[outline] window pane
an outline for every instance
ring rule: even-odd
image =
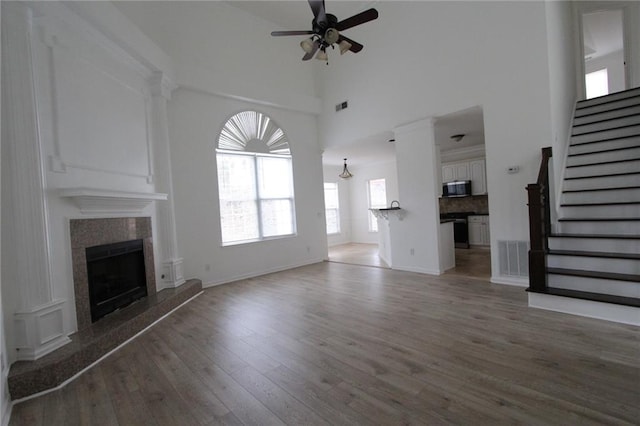
[[[338,189],[336,183],[324,183],[324,189],[325,205],[326,209],[338,209]]]
[[[608,72],[606,68],[604,69],[589,73],[585,75],[586,97],[588,99],[595,97],[603,96],[609,94],[608,79]]]
[[[263,237],[268,237],[282,235],[289,235],[294,233],[293,225],[292,206],[292,200],[263,200],[261,203],[261,209],[263,232]]]
[[[240,155],[218,154],[217,157],[218,170],[219,192],[220,200],[256,200],[255,172],[255,164],[253,156]]]
[[[260,157],[257,157],[260,188],[260,198],[291,198],[293,194],[291,159],[287,158]]]
[[[376,179],[369,181],[369,192],[370,208],[382,208],[386,207],[387,202],[386,197],[386,190],[385,179]]]
[[[222,241],[226,243],[231,242],[236,242],[246,240],[253,240],[259,238],[257,206],[255,201],[226,201],[220,200],[221,212],[221,219]]]
[[[339,223],[339,215],[337,209],[326,209],[326,226],[327,234],[336,234],[340,232]]]

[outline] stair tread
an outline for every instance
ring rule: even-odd
[[[591,106],[600,105],[617,101],[624,99],[634,98],[635,97],[640,96],[640,91],[636,88],[626,90],[605,95],[593,98],[582,100],[576,102],[576,110],[578,110],[591,107]]]
[[[640,172],[625,172],[621,173],[613,173],[597,175],[580,176],[572,177],[565,177],[565,180],[589,179],[592,178],[614,177],[616,176],[635,175],[640,175]],[[570,169],[570,166],[566,167]]]
[[[571,147],[574,146],[582,146],[586,145],[612,141],[624,139],[634,139],[639,137],[640,135],[627,135],[625,136],[619,136],[608,138],[591,141],[581,142],[574,142],[572,141],[569,146]]]
[[[633,127],[637,127],[640,123],[634,123],[630,124],[627,124],[609,128],[599,129],[594,130],[576,134],[572,133],[571,137],[578,137],[587,135],[591,135],[596,133],[609,132],[616,130],[619,130]]]
[[[547,268],[547,274],[566,275],[590,278],[594,278],[607,279],[621,281],[640,282],[640,275],[627,274],[599,271],[582,270],[561,268]]]
[[[638,104],[635,104],[620,106],[613,108],[607,109],[603,111],[599,111],[591,112],[584,113],[586,109],[591,107],[578,108],[576,111],[577,113],[582,112],[582,114],[576,114],[576,118],[584,118],[589,117],[595,115],[604,114],[616,111],[619,111],[627,109],[637,108],[640,103],[640,95],[634,96],[625,99],[632,99],[636,97],[638,98]],[[613,118],[619,118],[631,116],[636,115],[633,113],[629,114],[625,114]],[[575,125],[578,126],[594,123],[600,121],[594,121],[594,122]]]
[[[558,296],[568,297],[599,302],[615,304],[636,307],[640,307],[640,299],[606,294],[588,292],[576,290],[556,288],[551,287],[540,293]]]
[[[586,257],[610,258],[619,259],[623,259],[640,260],[640,254],[636,253],[626,253],[604,252],[591,251],[575,250],[563,250],[553,249],[548,251],[548,254],[555,255],[575,256]]]
[[[612,164],[630,162],[636,161],[640,160],[640,157],[636,157],[634,158],[630,158],[619,160],[614,160],[597,162],[572,165],[566,166],[566,168],[574,168],[591,166],[608,164]]]
[[[629,205],[640,204],[640,200],[636,201],[613,202],[582,203],[563,203],[562,202],[561,207],[577,207],[598,206],[604,206],[609,205],[613,206],[620,205]]]
[[[587,238],[616,239],[640,239],[640,236],[629,235],[619,234],[572,234],[560,233],[558,234],[554,234],[550,235],[550,238]]]
[[[640,123],[623,124],[613,127],[598,128],[593,130],[581,132],[581,127],[592,126],[598,124],[610,122],[617,120],[626,119],[637,116],[637,113],[631,113],[624,116],[608,118],[592,122],[582,124],[578,124],[573,126],[571,135],[576,136],[588,134],[606,130],[610,130],[632,126],[634,126]]]
[[[630,222],[636,221],[640,221],[640,217],[632,218],[621,217],[607,218],[579,218],[573,217],[571,218],[559,218],[558,221],[571,222],[585,222],[583,221],[592,222],[609,222],[632,221]]]
[[[575,157],[589,155],[601,154],[614,152],[635,149],[640,148],[640,142],[638,145],[634,146],[629,146],[609,149],[605,149],[601,150],[585,152],[572,154],[568,154],[568,157]]]
[[[583,189],[573,190],[563,190],[563,193],[572,193],[583,192],[604,191],[622,190],[635,189],[640,189],[640,186],[635,185],[633,186],[618,187],[600,188]],[[565,180],[567,179],[566,177]]]

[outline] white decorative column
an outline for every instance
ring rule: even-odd
[[[10,299],[5,298],[4,312],[13,314],[13,326],[8,332],[11,336],[9,351],[15,350],[15,359],[22,360],[36,359],[71,341],[64,335],[62,307],[66,300],[53,299],[51,284],[48,230],[40,136],[39,132],[31,48],[31,10],[22,2],[2,2],[2,154],[3,161],[2,178],[2,200],[3,266],[2,275],[3,295],[9,295]]]
[[[393,267],[397,269],[438,275],[443,272],[440,268],[440,254],[439,250],[440,228],[438,201],[440,181],[439,176],[440,168],[434,134],[432,119],[427,118],[394,128],[399,194],[404,214],[403,221],[390,221],[390,232]]]
[[[168,201],[159,203],[157,207],[158,217],[158,237],[160,257],[162,264],[160,279],[163,287],[177,287],[185,282],[183,274],[183,259],[179,257],[178,252],[173,193],[172,172],[170,152],[168,125],[167,102],[171,97],[171,93],[176,87],[163,72],[155,72],[150,81],[152,100],[152,113],[151,126],[153,138],[154,181],[156,186],[156,191],[168,194]]]

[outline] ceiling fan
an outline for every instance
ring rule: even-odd
[[[309,60],[318,52],[316,58],[327,61],[328,57],[326,51],[327,47],[333,47],[337,43],[341,54],[350,51],[357,53],[363,49],[363,45],[342,35],[340,32],[353,27],[374,20],[378,18],[378,13],[376,9],[372,8],[357,14],[339,22],[336,16],[325,12],[325,7],[324,0],[307,0],[310,6],[314,16],[312,23],[312,30],[303,31],[272,31],[271,36],[285,36],[310,35],[311,37],[302,41],[300,44],[305,53],[302,60]]]

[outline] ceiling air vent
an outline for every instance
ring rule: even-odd
[[[339,111],[345,109],[348,107],[348,102],[346,101],[343,102],[338,104],[336,104],[335,109],[337,113]]]

